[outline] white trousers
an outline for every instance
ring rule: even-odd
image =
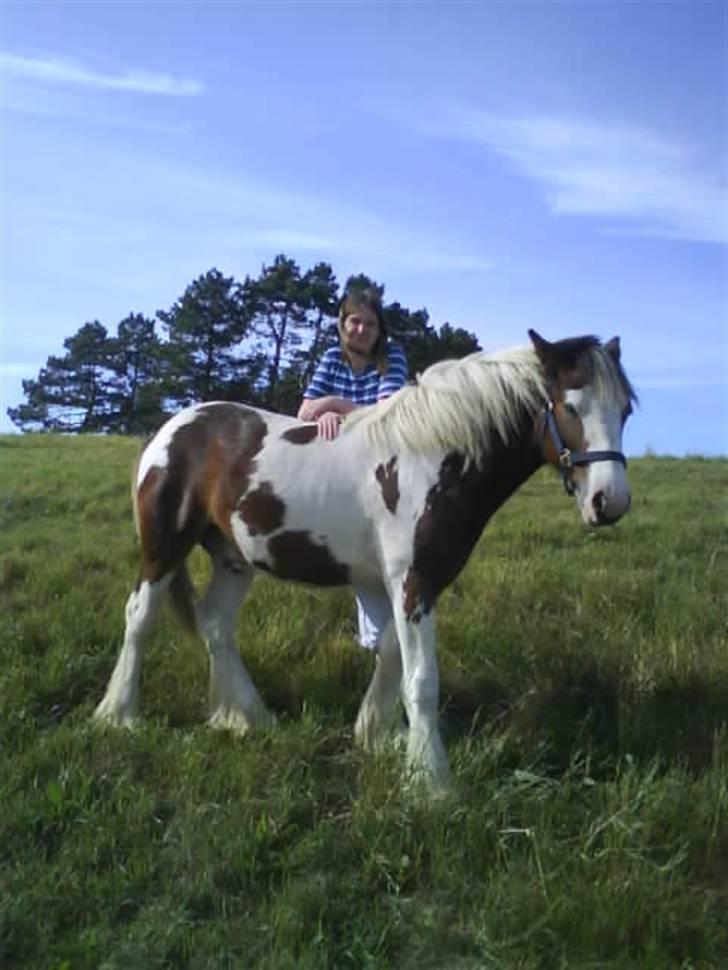
[[[389,597],[382,588],[355,586],[359,635],[359,641],[362,647],[369,649],[375,649],[381,636],[392,617],[392,609]]]

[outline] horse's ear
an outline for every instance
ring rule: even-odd
[[[555,351],[554,345],[543,338],[534,329],[529,329],[528,334],[537,355],[547,374],[552,377],[556,377],[556,373],[558,369],[558,360]]]
[[[547,377],[558,384],[564,389],[576,389],[584,386],[589,378],[589,372],[583,353],[575,346],[575,342],[567,340],[556,343],[551,343],[542,338],[535,330],[529,330],[528,333],[537,355],[543,366]]]
[[[542,337],[534,329],[529,329],[528,334],[538,358],[542,365],[547,378],[551,381],[557,381],[559,377],[559,372],[562,362],[556,345],[546,340]]]
[[[618,336],[613,336],[604,346],[605,351],[611,356],[615,363],[619,364],[621,355],[620,340]]]
[[[548,350],[553,346],[538,334],[535,330],[529,328],[528,335],[539,358],[545,363],[545,358],[548,354]]]

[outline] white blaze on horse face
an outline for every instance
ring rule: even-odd
[[[591,526],[615,522],[629,510],[631,498],[625,467],[618,461],[601,460],[589,463],[576,474],[577,489],[576,496],[584,523]],[[602,399],[597,397],[592,388],[586,387],[582,389],[566,391],[565,400],[578,411],[584,430],[584,451],[608,450],[622,452],[623,409],[627,404],[627,400]]]
[[[195,405],[180,412],[164,424],[149,443],[142,455],[138,468],[136,486],[140,487],[151,468],[157,468],[164,469],[168,463],[168,453],[171,442],[175,434],[181,427],[194,421],[201,405]]]

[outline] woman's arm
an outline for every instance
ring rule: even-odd
[[[349,400],[333,396],[325,396],[325,397],[310,399],[304,399],[299,409],[297,416],[300,419],[306,421],[315,421],[325,413],[333,412],[343,416],[358,408],[358,406]]]
[[[390,343],[388,350],[388,366],[387,373],[380,379],[378,394],[378,400],[382,400],[390,396],[406,384],[408,372],[408,364],[402,348],[399,344]]]

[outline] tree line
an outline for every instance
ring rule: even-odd
[[[213,268],[190,283],[180,298],[167,310],[158,310],[154,318],[133,312],[119,322],[113,335],[97,320],[85,323],[74,335],[64,340],[64,355],[49,357],[36,378],[22,381],[25,402],[6,411],[15,425],[24,431],[40,431],[144,434],[156,429],[169,414],[189,404],[212,400],[235,400],[286,413],[294,413],[322,352],[338,341],[338,308],[342,292],[330,265],[322,261],[303,273],[293,259],[280,255],[255,278],[249,276],[241,283]],[[397,302],[382,303],[390,337],[404,346],[412,376],[437,360],[462,356],[480,348],[476,336],[446,322],[438,329],[432,326],[425,308],[412,311]],[[384,287],[361,273],[346,280],[343,291],[364,286],[375,287],[384,298]]]

